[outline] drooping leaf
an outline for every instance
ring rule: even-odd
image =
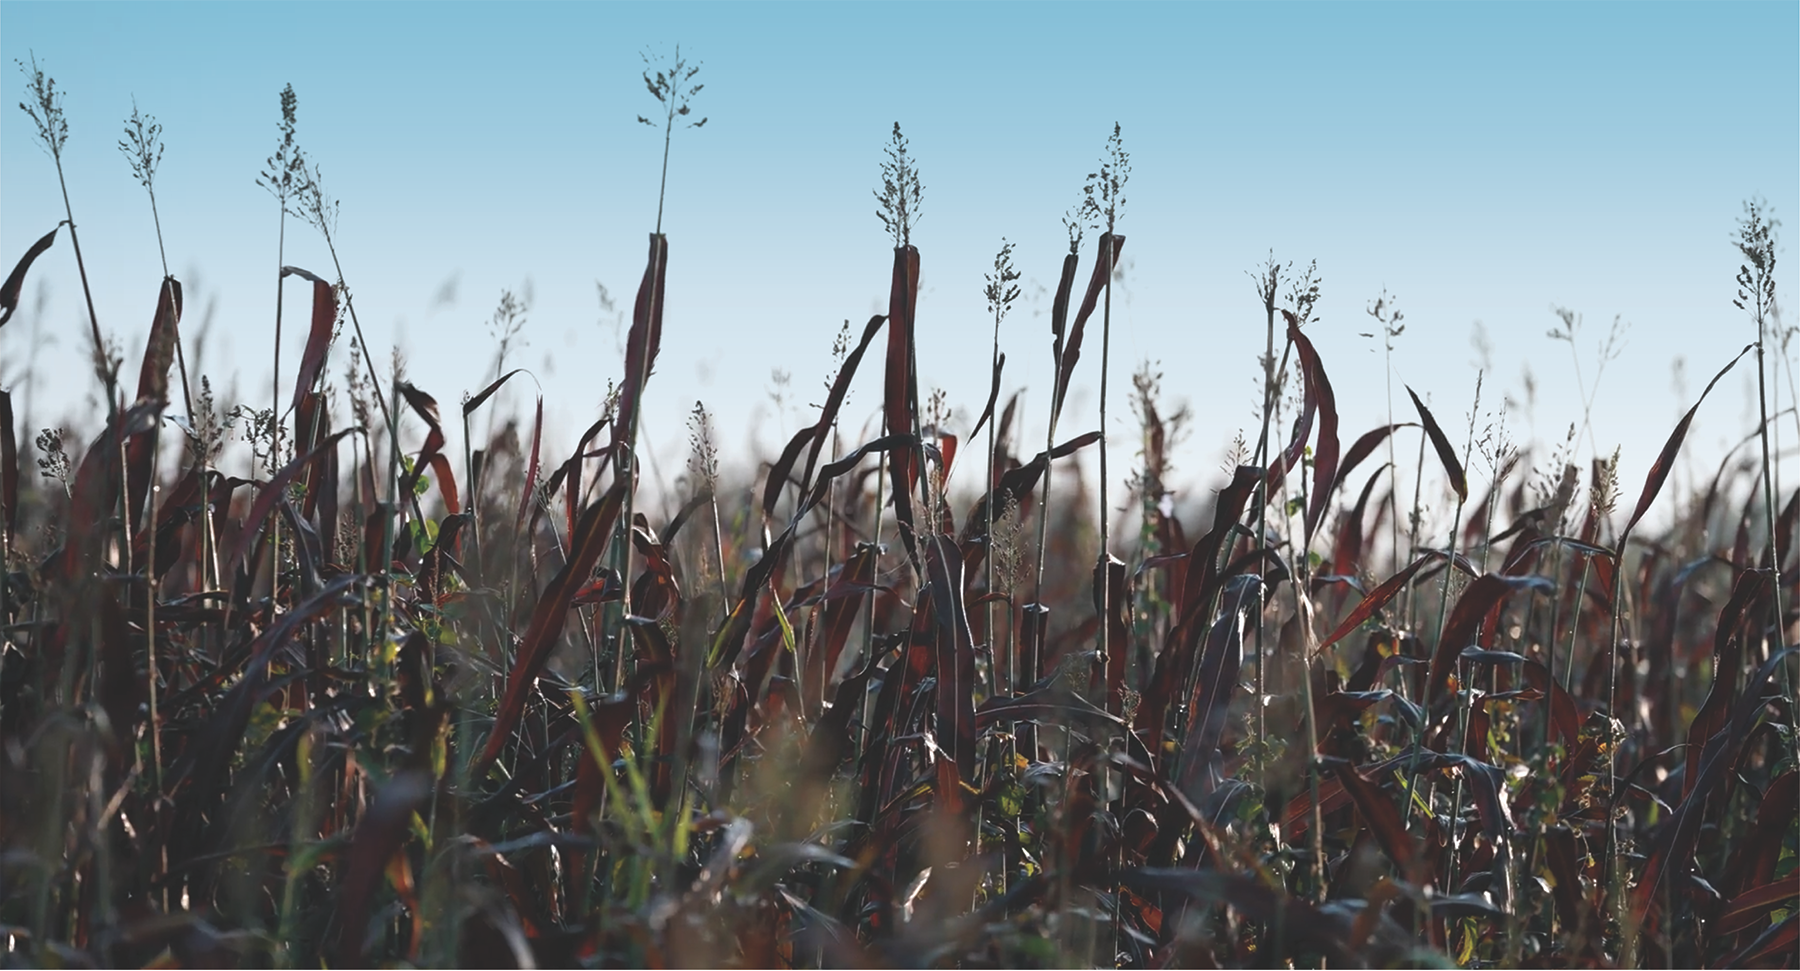
[[[242,565],[248,563],[246,558],[262,530],[263,523],[274,510],[276,502],[284,494],[288,484],[326,450],[334,447],[339,440],[360,429],[344,429],[329,436],[319,445],[290,462],[276,473],[260,490],[245,520],[237,542],[232,549],[230,557],[225,561],[227,565]]]
[[[1464,590],[1444,625],[1439,641],[1433,653],[1428,675],[1427,699],[1436,699],[1442,696],[1455,663],[1475,637],[1477,628],[1493,609],[1508,595],[1521,590],[1553,591],[1556,585],[1547,578],[1535,575],[1517,576],[1489,573],[1479,577]]]
[[[1319,430],[1313,458],[1314,481],[1305,519],[1306,543],[1310,546],[1312,536],[1322,519],[1338,476],[1339,457],[1338,418],[1334,393],[1320,358],[1310,339],[1300,329],[1294,315],[1283,309],[1287,320],[1289,335],[1299,353],[1306,383],[1305,398],[1312,402],[1318,414]]]
[[[624,381],[621,385],[613,433],[613,445],[636,445],[628,439],[635,434],[643,390],[653,370],[659,350],[662,331],[668,248],[666,235],[651,234],[646,267],[634,305],[633,320],[627,339]]]
[[[791,471],[802,450],[816,439],[817,429],[809,426],[798,431],[790,440],[775,463],[771,466],[765,483],[762,501],[762,512],[765,517],[773,516],[775,506],[779,499],[783,487],[788,483]],[[806,484],[799,481],[798,485],[803,492]]]
[[[335,289],[324,280],[312,274],[294,267],[283,267],[283,275],[301,275],[313,284],[313,297],[310,326],[296,375],[292,406],[297,412],[300,407],[303,397],[312,391],[324,364],[332,339],[337,317],[337,303]]]
[[[1357,605],[1320,645],[1315,653],[1322,652],[1358,628],[1376,612],[1391,602],[1422,568],[1432,561],[1446,558],[1442,551],[1428,549],[1403,570],[1381,584],[1361,600]]]
[[[1339,466],[1337,479],[1340,483],[1349,476],[1384,441],[1399,428],[1414,427],[1416,423],[1402,422],[1377,427],[1359,437],[1343,454]]]
[[[1109,280],[1125,243],[1125,236],[1108,233],[1102,233],[1097,243],[1096,262],[1082,302],[1061,346],[1055,387],[1053,393],[1051,419],[1053,423],[1059,418],[1069,389],[1074,369],[1079,360],[1085,325],[1097,307],[1099,299]]]
[[[60,228],[60,224],[35,242],[27,251],[0,287],[0,326],[4,326],[16,310],[21,296],[24,280],[32,263],[53,244],[56,234]]]
[[[1035,456],[1031,461],[1003,473],[997,486],[973,506],[967,516],[958,543],[966,547],[975,542],[976,562],[985,554],[987,544],[988,510],[991,505],[997,517],[1013,502],[1021,502],[1029,496],[1038,481],[1047,471],[1052,460],[1066,457],[1097,442],[1100,434],[1097,430],[1081,434]]]
[[[521,373],[530,373],[526,368],[516,368],[502,375],[488,385],[481,391],[463,403],[462,408],[462,416],[466,419],[498,391],[511,378]]]
[[[174,358],[182,307],[182,285],[172,277],[167,277],[159,288],[156,309],[142,361],[137,396],[140,401],[166,401],[168,370]]]
[[[803,488],[811,482],[819,455],[830,436],[830,430],[836,421],[852,380],[869,346],[887,318],[881,315],[874,315],[869,319],[859,342],[846,358],[833,382],[821,411],[819,420],[814,425],[815,432],[802,480]]]
[[[414,463],[414,468],[401,484],[400,495],[411,495],[425,468],[430,467],[437,477],[437,484],[448,511],[453,514],[460,512],[458,490],[447,459],[442,452],[447,440],[440,421],[437,402],[430,396],[409,382],[400,381],[399,391],[413,411],[428,425],[427,437]]]
[[[1344,788],[1363,820],[1369,827],[1379,845],[1403,876],[1411,876],[1418,854],[1415,840],[1406,830],[1405,823],[1394,801],[1384,793],[1377,783],[1362,775],[1347,761],[1334,759],[1329,763],[1336,779]]]
[[[1006,359],[1005,354],[1001,352],[995,361],[992,371],[992,377],[989,397],[981,415],[970,434],[970,440],[974,439],[989,420],[993,417],[1001,384],[1001,380]]]
[[[1461,500],[1467,500],[1467,484],[1465,472],[1449,441],[1428,408],[1411,388],[1406,388],[1420,416],[1427,435],[1437,454],[1453,489]]]
[[[1745,347],[1711,379],[1694,404],[1676,425],[1646,477],[1646,481],[1637,504],[1622,535],[1628,536],[1651,506],[1673,468],[1673,464],[1698,409],[1713,388],[1755,345]]]

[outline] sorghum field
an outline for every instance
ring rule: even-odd
[[[696,404],[682,495],[640,496],[639,407],[663,346],[664,273],[680,242],[652,232],[609,405],[574,442],[545,436],[542,409],[494,415],[497,389],[430,388],[362,340],[351,266],[335,265],[336,207],[295,138],[291,87],[263,180],[290,231],[322,233],[334,266],[283,267],[273,284],[311,292],[304,353],[258,401],[225,403],[185,361],[180,280],[142,296],[150,323],[141,362],[113,357],[88,304],[94,383],[107,407],[84,431],[18,427],[19,402],[0,389],[0,923],[6,966],[1272,966],[1793,967],[1800,948],[1793,580],[1800,491],[1775,477],[1770,423],[1795,420],[1787,337],[1775,318],[1774,233],[1765,210],[1747,205],[1735,237],[1744,269],[1719,287],[1743,309],[1741,333],[1703,371],[1759,370],[1761,415],[1680,505],[1665,485],[1716,376],[1673,428],[1646,481],[1619,481],[1616,458],[1577,463],[1569,442],[1525,443],[1430,410],[1410,389],[1379,428],[1341,427],[1331,373],[1307,332],[1318,290],[1311,271],[1272,260],[1255,272],[1268,344],[1260,366],[1261,426],[1178,513],[1167,477],[1184,420],[1151,370],[1111,374],[1112,271],[1123,250],[1129,154],[1116,126],[1073,216],[1049,322],[1051,359],[1006,362],[996,348],[1021,276],[1003,246],[988,273],[994,392],[957,428],[942,397],[918,394],[918,359],[972,351],[916,342],[918,166],[896,124],[874,200],[893,243],[887,311],[842,334],[828,397],[782,450],[751,469],[721,468],[709,416],[732,402]],[[1131,384],[1139,447],[1131,469],[1107,469],[1104,436],[1060,414],[1076,371]],[[693,124],[697,69],[679,60],[645,74],[666,148]],[[23,255],[0,290],[0,326],[13,314],[34,261],[81,259],[74,211]],[[67,126],[55,82],[32,64],[25,112],[42,142],[60,177]],[[1023,441],[1020,398],[1001,395],[1003,367],[1041,376],[1050,435]],[[135,113],[119,146],[154,206],[160,127]],[[872,422],[843,408],[853,383],[880,404]],[[1376,305],[1389,344],[1404,324]]]

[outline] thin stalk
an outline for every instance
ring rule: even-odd
[[[153,440],[151,468],[150,505],[149,520],[146,529],[150,538],[147,569],[148,593],[146,611],[146,639],[148,710],[152,756],[151,784],[160,799],[162,792],[162,750],[160,736],[158,673],[156,654],[156,606],[161,584],[155,568],[156,526],[159,509],[161,487],[156,482],[156,448]]]
[[[1110,336],[1110,306],[1111,302],[1113,229],[1110,224],[1099,255],[1106,270],[1106,280],[1103,293],[1103,321],[1100,402],[1099,474],[1099,519],[1100,549],[1099,553],[1101,594],[1099,603],[1101,614],[1098,630],[1098,648],[1101,665],[1107,663],[1109,647],[1110,569],[1106,566],[1110,551],[1110,523],[1108,453],[1108,404]]]
[[[375,400],[381,409],[383,420],[390,433],[390,467],[397,467],[400,449],[397,424],[394,415],[398,408],[398,388],[394,389],[396,399],[392,410],[383,395],[371,354],[354,305],[353,297],[349,289],[344,287],[344,299],[369,375]],[[383,535],[381,570],[384,580],[384,609],[380,617],[382,628],[374,633],[378,636],[365,639],[365,649],[385,637],[391,608],[391,571],[394,525],[391,519],[398,511],[396,502],[389,509]],[[331,232],[326,227],[326,220],[320,217],[318,225],[325,240],[339,280],[343,280],[344,276]],[[390,474],[390,490],[397,484],[396,475]]]
[[[1620,537],[1614,561],[1610,615],[1610,633],[1606,647],[1608,654],[1608,699],[1607,778],[1609,782],[1609,804],[1618,800],[1617,749],[1621,739],[1614,737],[1613,725],[1619,722],[1617,703],[1617,685],[1620,648],[1622,587],[1625,573],[1624,558],[1631,532],[1628,527]],[[1625,932],[1627,913],[1624,898],[1624,873],[1616,858],[1618,849],[1616,813],[1609,811],[1607,815],[1603,871],[1608,898],[1621,931],[1621,967],[1629,968],[1636,967],[1636,947],[1635,934]]]
[[[118,411],[116,374],[107,363],[106,351],[99,327],[74,219],[59,151],[51,153],[57,170],[72,245],[76,258],[85,301],[89,313],[91,337],[94,345],[94,360],[97,372],[105,387],[110,419],[117,416]]]
[[[1275,404],[1275,381],[1277,372],[1273,353],[1275,302],[1281,267],[1271,259],[1266,278],[1258,281],[1266,316],[1266,346],[1263,358],[1264,378],[1261,424],[1255,462],[1257,468],[1266,470],[1269,456],[1271,426]],[[1257,746],[1265,746],[1267,739],[1264,698],[1266,690],[1265,671],[1265,654],[1262,619],[1266,604],[1265,594],[1259,586],[1256,605],[1253,721],[1254,741]],[[1255,512],[1254,543],[1260,546],[1264,540],[1268,494],[1267,477],[1265,473],[1258,481],[1254,498]],[[1257,763],[1257,785],[1265,786],[1266,749]],[[1284,371],[1287,365],[1287,349],[1280,368]],[[1231,543],[1224,544],[1228,555]]]
[[[989,500],[985,503],[987,548],[984,560],[984,592],[990,596],[994,591],[994,533],[996,517],[994,508],[997,458],[994,422],[990,419],[988,430],[986,492]],[[984,604],[986,637],[989,645],[991,693],[997,697],[1001,691],[1000,662],[1005,651],[999,650],[995,636],[994,601],[990,599]],[[1000,318],[996,315],[994,335],[992,366],[998,368],[998,341]],[[1007,680],[1009,687],[1011,678],[1010,657],[1008,663]],[[977,841],[979,845],[979,820],[978,816]]]
[[[1407,820],[1411,819],[1414,800],[1410,794],[1417,792],[1421,756],[1427,739],[1432,701],[1431,692],[1431,679],[1427,678],[1420,698],[1421,724],[1415,736],[1409,767],[1409,780],[1405,802]],[[1448,538],[1446,550],[1447,556],[1443,573],[1440,606],[1433,646],[1441,642],[1447,617],[1451,584],[1454,574],[1454,559],[1456,554],[1457,534],[1460,529],[1465,500],[1459,497]],[[1454,846],[1454,819],[1452,819],[1452,830],[1450,837]]]
[[[280,386],[280,362],[285,276],[282,270],[285,260],[285,221],[287,207],[284,199],[278,207],[280,211],[278,224],[277,295],[273,349],[272,394],[270,416],[270,448],[269,471],[271,475],[283,464],[280,448],[281,431]],[[271,603],[277,599],[279,591],[281,516],[271,517],[269,527],[270,549],[270,589]]]
[[[1456,825],[1460,815],[1464,786],[1464,777],[1459,772],[1453,789],[1450,819],[1451,852],[1447,856],[1448,877],[1445,886],[1455,888],[1457,875],[1456,840]],[[1457,709],[1457,733],[1453,743],[1458,754],[1466,754],[1467,729],[1472,715],[1473,695],[1459,663],[1456,667],[1456,674],[1467,701]],[[1474,445],[1474,429],[1479,410],[1483,373],[1478,372],[1475,400],[1471,412],[1463,462],[1465,470],[1471,464]],[[1446,559],[1445,592],[1447,597],[1453,559]],[[1490,489],[1490,503],[1499,490],[1499,482],[1497,478]],[[1480,569],[1485,572],[1487,552],[1484,544]],[[1488,510],[1488,523],[1492,522],[1492,505]],[[1454,556],[1454,538],[1449,552]],[[1441,621],[1438,638],[1442,638]]]

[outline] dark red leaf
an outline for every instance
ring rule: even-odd
[[[1377,427],[1359,437],[1343,455],[1338,469],[1338,482],[1344,480],[1390,435],[1398,429],[1406,427],[1415,427],[1416,423],[1402,422]]]
[[[1069,388],[1074,368],[1079,360],[1085,325],[1093,313],[1122,251],[1126,237],[1103,232],[1097,242],[1096,261],[1081,305],[1061,347],[1056,382],[1053,394],[1051,417],[1053,425],[1059,419]]]
[[[1320,645],[1315,653],[1322,652],[1358,628],[1376,612],[1393,600],[1421,568],[1433,560],[1445,558],[1445,554],[1440,551],[1431,550],[1424,553],[1407,567],[1384,582],[1362,599],[1357,605]]]
[[[1093,598],[1096,614],[1105,618],[1107,629],[1106,655],[1103,659],[1103,680],[1108,711],[1117,714],[1124,711],[1126,663],[1130,642],[1131,618],[1131,599],[1125,563],[1109,554],[1096,563],[1093,573]]]
[[[0,287],[0,326],[4,326],[16,310],[20,298],[25,277],[32,263],[53,244],[60,224],[35,242],[27,251]]]
[[[1628,536],[1655,500],[1673,467],[1673,461],[1678,453],[1697,410],[1720,379],[1735,366],[1738,361],[1756,345],[1747,345],[1713,377],[1694,404],[1684,415],[1671,434],[1647,476],[1642,493],[1623,534]]]
[[[334,288],[323,279],[292,267],[284,267],[283,274],[295,273],[309,279],[314,287],[310,326],[296,376],[292,407],[297,411],[305,395],[311,392],[323,367],[332,339],[337,317],[337,302]]]
[[[401,483],[401,497],[408,496],[428,466],[437,474],[439,490],[451,515],[460,512],[458,489],[442,450],[446,443],[435,399],[408,382],[402,381],[399,385],[399,391],[410,407],[428,426],[427,437],[414,464],[413,472]]]
[[[1253,576],[1239,577],[1227,594],[1219,617],[1212,626],[1199,659],[1189,703],[1178,784],[1183,792],[1198,803],[1211,789],[1210,768],[1227,723],[1231,700],[1237,688],[1242,661],[1245,612],[1259,602],[1261,581]]]
[[[644,386],[652,373],[659,350],[662,330],[668,249],[666,236],[652,233],[645,272],[634,304],[633,321],[627,341],[624,381],[621,385],[613,433],[613,446],[623,444],[636,445],[627,439],[636,433],[638,411]]]
[[[806,686],[810,695],[822,701],[830,690],[829,679],[835,674],[845,645],[869,593],[874,589],[875,547],[863,544],[839,570],[837,578],[826,591],[822,616],[820,641],[812,655],[814,660],[807,670]]]
[[[1785,836],[1791,829],[1800,806],[1800,777],[1791,769],[1769,783],[1756,810],[1754,824],[1738,840],[1729,865],[1717,887],[1725,894],[1738,894],[1753,886],[1764,884],[1773,879],[1776,867],[1781,860],[1780,847]]]
[[[182,287],[173,277],[167,277],[160,286],[156,309],[142,362],[137,396],[140,401],[166,402],[167,398],[167,374],[174,357],[182,306]]]
[[[1723,727],[1736,694],[1735,683],[1739,673],[1743,644],[1740,629],[1755,618],[1760,625],[1758,609],[1773,589],[1772,576],[1762,570],[1746,570],[1739,574],[1729,598],[1721,612],[1715,633],[1713,652],[1713,683],[1700,709],[1696,713],[1688,729],[1683,794],[1690,793],[1697,779],[1701,755],[1706,742]]]
[[[1766,929],[1748,945],[1722,960],[1717,966],[1724,968],[1734,968],[1752,965],[1773,957],[1781,957],[1781,964],[1771,966],[1789,967],[1800,940],[1800,911],[1790,914],[1780,922]]]
[[[1001,352],[995,361],[993,367],[990,394],[980,418],[970,433],[971,440],[978,436],[982,428],[993,416],[1001,384],[1001,380],[1005,362],[1005,355]]]
[[[349,868],[338,891],[337,923],[339,930],[337,961],[342,966],[358,966],[367,963],[364,945],[369,922],[378,908],[374,907],[375,894],[392,857],[400,851],[408,835],[413,814],[427,802],[432,790],[431,780],[425,772],[415,770],[400,773],[381,788],[367,814],[359,823],[348,854]]]
[[[516,368],[501,376],[487,386],[480,392],[462,404],[462,413],[465,419],[489,399],[512,377],[522,373],[529,373],[525,368]]]
[[[1554,584],[1546,578],[1534,575],[1516,576],[1489,573],[1479,577],[1463,591],[1444,626],[1429,668],[1426,699],[1436,699],[1442,696],[1453,668],[1463,649],[1473,643],[1477,629],[1489,612],[1511,593],[1524,589],[1555,590]]]
[[[541,440],[543,420],[543,400],[541,392],[537,398],[531,436],[531,445],[525,480],[520,497],[518,513],[515,518],[515,531],[525,523],[527,513],[532,507],[535,497],[540,464]]]
[[[17,524],[19,465],[11,397],[9,392],[0,389],[0,527],[4,528],[7,541],[4,545],[10,547],[10,537],[16,532]]]
[[[766,479],[762,501],[762,510],[765,517],[773,516],[775,506],[779,499],[782,489],[789,480],[792,469],[802,449],[816,440],[818,428],[809,426],[796,433],[784,448],[779,458],[771,467]],[[805,482],[796,483],[804,492]]]
[[[888,344],[884,378],[884,429],[888,435],[913,434],[916,425],[915,350],[915,320],[920,258],[917,248],[909,245],[895,250],[890,284]],[[896,481],[903,484],[903,491],[910,491],[915,480],[911,452],[897,451],[889,460],[895,470]],[[896,493],[897,511],[901,495]]]
[[[1691,864],[1706,804],[1729,776],[1753,724],[1770,699],[1770,682],[1776,671],[1797,649],[1789,648],[1774,653],[1749,679],[1733,706],[1730,720],[1706,742],[1698,771],[1692,786],[1653,840],[1643,872],[1633,891],[1632,906],[1634,913],[1645,914],[1658,905],[1660,885],[1672,865],[1681,873]]]
[[[472,772],[472,778],[483,779],[507,741],[522,715],[529,692],[560,639],[574,592],[583,584],[609,543],[622,504],[625,485],[623,477],[599,499],[587,506],[569,540],[569,558],[540,595],[525,634],[521,640],[487,743]]]
[[[1535,660],[1527,660],[1523,667],[1524,676],[1527,683],[1546,695],[1545,702],[1550,708],[1550,725],[1562,740],[1566,750],[1573,750],[1579,738],[1580,728],[1580,713],[1572,697],[1554,678],[1543,664]]]
[[[225,565],[243,564],[261,531],[263,522],[274,509],[276,501],[283,495],[289,482],[302,471],[318,456],[357,429],[345,429],[332,434],[316,447],[287,464],[273,476],[261,488]],[[380,565],[371,563],[371,572],[380,572]]]
[[[1467,499],[1467,485],[1466,476],[1453,448],[1432,414],[1415,392],[1408,386],[1408,392],[1420,416],[1426,432],[1449,478],[1452,487],[1462,501]]]
[[[1742,892],[1725,904],[1710,931],[1716,934],[1727,935],[1751,928],[1779,906],[1800,895],[1800,869],[1780,879]],[[1778,852],[1778,848],[1771,846],[1769,852]]]
[[[961,780],[968,782],[976,780],[976,734],[974,718],[975,662],[972,635],[963,602],[963,558],[954,541],[945,536],[933,535],[925,540],[927,574],[936,623],[937,709],[937,730],[940,742],[948,747]]]
[[[1359,814],[1369,827],[1382,849],[1404,877],[1410,879],[1417,857],[1417,848],[1413,837],[1407,833],[1405,824],[1393,800],[1387,796],[1380,785],[1361,774],[1347,761],[1333,759],[1330,764],[1335,777],[1349,795]]]
[[[879,314],[870,318],[858,344],[845,359],[836,376],[821,411],[819,420],[814,426],[815,431],[805,470],[801,480],[803,487],[811,482],[819,454],[830,435],[830,431],[837,418],[851,382],[872,340],[887,318]]]
[[[1305,520],[1306,541],[1309,546],[1312,536],[1323,516],[1338,476],[1339,456],[1338,419],[1334,393],[1316,349],[1298,326],[1295,316],[1285,310],[1289,331],[1289,335],[1300,355],[1306,382],[1305,397],[1318,411],[1319,432],[1313,458],[1314,482]]]

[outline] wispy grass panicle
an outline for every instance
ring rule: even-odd
[[[1130,157],[1123,147],[1121,126],[1116,122],[1104,148],[1098,170],[1088,174],[1079,213],[1090,225],[1105,231],[1103,251],[1097,257],[1107,265],[1102,316],[1102,349],[1100,391],[1099,502],[1100,556],[1103,560],[1110,552],[1110,522],[1108,452],[1108,412],[1110,357],[1110,315],[1112,287],[1117,274],[1115,263],[1117,224],[1123,215],[1126,202],[1125,191],[1131,172]],[[1107,624],[1099,625],[1102,652],[1104,653]]]
[[[124,136],[117,145],[129,162],[134,178],[144,187],[153,193],[156,170],[160,163],[165,148],[161,140],[162,127],[152,115],[142,114],[133,98],[133,114],[125,121]]]
[[[64,91],[58,90],[55,80],[44,73],[37,63],[33,52],[29,69],[22,61],[14,61],[29,80],[30,90],[29,100],[21,102],[19,106],[34,122],[37,138],[44,149],[60,167],[61,153],[68,137],[68,127],[63,107]]]
[[[883,149],[886,159],[880,165],[881,188],[873,193],[878,203],[876,215],[893,239],[896,249],[910,246],[910,234],[920,218],[923,188],[916,160],[911,154],[909,140],[903,135],[900,123],[895,121],[889,144]]]
[[[124,121],[123,137],[117,146],[128,162],[134,178],[146,191],[149,198],[166,288],[173,286],[173,279],[170,273],[155,192],[155,178],[163,156],[162,126],[154,117],[140,112],[134,98],[132,115]],[[177,362],[183,385],[184,401],[188,415],[193,415],[193,403],[182,342],[178,332],[175,346]]]
[[[281,121],[277,124],[280,137],[275,151],[268,159],[255,181],[276,198],[286,212],[296,216],[303,215],[298,209],[290,208],[297,200],[307,182],[307,165],[304,154],[297,143],[297,96],[291,84],[287,84],[280,94]]]
[[[999,350],[1001,325],[1021,292],[1017,282],[1022,276],[1011,260],[1015,245],[1004,237],[994,259],[992,271],[984,276],[984,295],[988,310],[994,322],[991,364],[994,380],[998,382],[1002,359]],[[993,554],[996,518],[996,474],[1001,459],[997,451],[996,422],[990,421],[988,425],[987,459],[987,475],[981,491],[990,497],[983,504],[987,518],[985,535],[989,546],[988,555],[984,557],[985,586],[990,595],[995,589],[996,558]],[[995,642],[994,605],[992,600],[987,603],[985,628],[991,651]],[[992,655],[997,661],[1003,659],[1005,652],[997,651]],[[995,687],[999,687],[999,672],[995,671]]]
[[[679,127],[700,128],[708,122],[707,116],[694,121],[688,120],[692,112],[691,100],[703,90],[704,85],[692,83],[703,65],[698,62],[690,64],[683,57],[677,44],[672,60],[667,62],[646,52],[641,55],[646,67],[642,77],[646,87],[662,108],[662,126],[665,130],[665,141],[659,197],[656,234],[661,235],[669,155],[673,132],[679,119],[684,123]],[[640,114],[636,119],[645,126],[656,127],[658,122]]]
[[[1081,213],[1081,204],[1063,214],[1062,220],[1068,240],[1069,254],[1078,256],[1081,243],[1085,234],[1085,226]]]
[[[1117,122],[1107,141],[1098,170],[1088,174],[1079,214],[1090,226],[1110,232],[1115,231],[1117,222],[1123,216],[1126,200],[1124,193],[1131,173],[1130,155],[1123,148],[1121,126]]]
[[[509,289],[503,288],[500,298],[486,326],[496,345],[496,361],[494,370],[496,381],[504,372],[505,362],[510,352],[529,343],[521,334],[530,309],[529,298],[521,299]]]
[[[54,162],[65,207],[65,214],[89,316],[94,370],[105,389],[109,416],[117,410],[117,368],[110,365],[110,356],[100,331],[71,206],[63,164],[63,150],[68,138],[69,130],[63,106],[65,92],[58,89],[55,80],[42,70],[32,53],[29,69],[22,61],[14,61],[28,80],[29,97],[18,106],[33,120],[36,138]]]
[[[1382,341],[1384,357],[1384,373],[1387,419],[1390,428],[1394,423],[1392,386],[1393,380],[1392,353],[1397,339],[1405,333],[1404,313],[1398,308],[1396,299],[1384,288],[1380,295],[1366,307],[1366,312],[1378,326],[1378,333],[1364,332],[1360,336],[1373,338],[1378,337]],[[1400,519],[1398,507],[1398,468],[1396,453],[1395,436],[1390,433],[1386,438],[1389,468],[1395,479],[1389,490],[1389,517],[1391,552],[1392,557],[1390,572],[1397,572],[1402,568],[1403,558],[1407,553],[1400,543]]]
[[[1756,199],[1745,201],[1734,244],[1744,260],[1737,272],[1734,305],[1750,316],[1757,328],[1758,395],[1762,490],[1767,540],[1763,556],[1773,578],[1769,629],[1774,632],[1774,649],[1787,648],[1785,608],[1782,593],[1780,540],[1775,509],[1777,481],[1774,477],[1778,448],[1771,443],[1766,351],[1771,334],[1776,332],[1785,347],[1786,337],[1779,326],[1775,275],[1778,221],[1769,217],[1766,202]],[[1784,663],[1781,669],[1785,692],[1792,696],[1794,681],[1791,664]],[[1790,751],[1795,764],[1800,766],[1800,731],[1791,735]]]

